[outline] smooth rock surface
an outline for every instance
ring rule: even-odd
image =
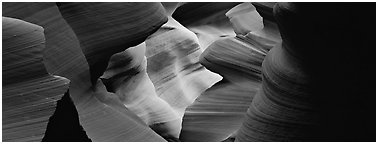
[[[157,95],[168,103],[173,108],[180,118],[184,115],[185,109],[188,106],[204,91],[216,82],[220,80],[220,76],[209,71],[202,66],[199,62],[199,57],[202,52],[197,38],[194,33],[185,28],[171,17],[170,16],[167,24],[163,25],[156,33],[152,35],[146,40],[147,50],[146,54],[147,60],[147,72],[155,87]]]
[[[162,2],[161,4],[163,5],[166,12],[167,17],[168,16],[172,16],[172,15],[177,8],[178,7],[183,4],[179,2]]]
[[[134,113],[159,134],[164,137],[171,137],[178,138],[181,127],[181,121],[179,117],[170,106],[168,103],[157,96],[154,86],[147,74],[147,60],[145,56],[146,47],[144,42],[136,46],[128,49],[122,52],[113,55],[110,59],[108,67],[104,74],[101,78],[106,84],[108,90],[115,93],[126,107],[128,109]],[[159,127],[155,127],[154,125],[159,125]]]
[[[230,10],[225,14],[230,20],[233,26],[233,28],[236,34],[244,35],[248,33],[248,32],[261,30],[264,26],[262,20],[263,22],[263,19],[259,14],[254,6],[250,3],[243,3],[236,6]]]

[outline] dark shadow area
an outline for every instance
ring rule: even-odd
[[[198,21],[214,14],[221,11],[227,11],[237,5],[241,3],[242,2],[223,2],[219,3],[211,2],[193,2],[189,3],[186,3],[176,9],[173,14],[172,17],[184,26],[185,26],[189,25]]]
[[[54,113],[49,119],[49,120],[45,134],[45,135],[42,140],[42,142],[91,142],[91,141],[86,134],[79,122],[79,118],[78,113],[75,106],[72,101],[69,94],[69,93],[68,89],[67,91],[62,98],[62,99],[57,101],[57,105],[56,109]]]
[[[375,93],[376,79],[375,62],[376,54],[376,10],[375,3],[342,3],[297,3],[295,7],[283,7],[274,11],[276,20],[278,22],[282,38],[290,52],[306,64],[306,69],[312,80],[312,96],[316,102],[321,118],[319,125],[319,130],[312,133],[317,136],[316,141],[376,141],[376,97]]]

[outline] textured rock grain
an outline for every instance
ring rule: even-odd
[[[49,75],[42,61],[43,59],[42,51],[45,47],[45,38],[43,32],[44,29],[40,26],[17,19],[4,17],[2,19],[2,31],[3,51],[2,55],[3,65],[3,91],[2,100],[3,104],[2,111],[2,130],[3,141],[40,141],[44,135],[49,117],[52,115],[56,105],[56,101],[62,97],[63,93],[67,90],[69,81],[63,77],[53,76]]]
[[[108,67],[101,79],[105,82],[108,90],[117,94],[124,105],[131,111],[141,118],[145,123],[151,127],[161,135],[165,137],[171,137],[178,138],[181,127],[180,119],[168,103],[157,96],[154,85],[147,74],[147,60],[145,56],[146,47],[144,42],[139,45],[128,49],[122,52],[113,55],[110,59]],[[159,127],[155,127],[155,125],[159,125]]]
[[[163,141],[165,140],[152,130],[136,115],[125,107],[118,95],[107,91],[107,90],[99,78],[105,70],[112,55],[143,42],[147,36],[157,30],[166,20],[164,9],[160,3],[59,3],[58,6],[62,15],[67,22],[73,29],[80,43],[80,45],[88,63],[90,69],[71,77],[70,91],[70,95],[78,111],[80,123],[83,127],[90,139],[94,141]],[[80,75],[88,75],[92,78],[83,77]]]
[[[259,89],[261,84],[261,65],[266,53],[280,40],[275,38],[278,33],[267,33],[276,27],[269,25],[264,29],[260,28],[243,36],[239,35],[235,37],[223,38],[215,41],[200,55],[200,63],[210,70],[221,75],[224,79],[208,89],[197,98],[195,102],[186,109],[183,121],[183,129],[180,136],[180,140],[185,141],[222,141],[233,135],[235,131],[239,129],[243,121],[245,113],[253,98]]]

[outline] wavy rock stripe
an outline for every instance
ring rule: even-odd
[[[250,44],[236,38],[227,38],[216,41],[206,49],[201,58],[202,63],[212,71],[217,72],[228,80],[237,83],[244,80],[248,80],[260,81],[261,68],[261,64],[265,56],[265,52],[261,50],[261,48],[251,46]]]
[[[200,63],[210,70],[223,76],[223,80],[201,94],[192,105],[187,108],[185,114],[183,122],[183,129],[180,138],[183,141],[221,141],[225,139],[239,128],[250,103],[253,97],[259,89],[261,81],[261,65],[266,53],[265,53],[259,45],[252,45],[252,44],[237,38],[225,38],[215,42],[207,48],[201,56]],[[261,45],[268,46],[263,44]]]
[[[262,88],[253,101],[247,113],[246,119],[238,133],[235,141],[311,141],[316,136],[311,132],[316,130],[319,115],[313,110],[314,106],[311,102],[315,101],[309,94],[307,76],[303,73],[298,64],[294,62],[287,52],[284,52],[281,47],[277,46],[269,52],[269,54],[264,61],[263,68],[263,83]]]
[[[183,121],[183,128],[180,136],[180,140],[185,141],[222,141],[230,137],[234,137],[234,133],[239,129],[242,123],[249,105],[261,86],[261,65],[266,54],[277,42],[274,38],[278,33],[271,34],[266,32],[263,28],[262,21],[259,21],[261,26],[254,29],[244,29],[247,30],[254,30],[244,35],[237,35],[236,37],[219,39],[214,42],[201,54],[200,63],[210,70],[223,76],[223,80],[214,85],[199,96],[193,104],[186,109],[185,115]],[[236,30],[240,30],[240,27],[244,28],[243,25],[233,25]],[[232,13],[234,18],[241,14],[245,17],[244,13]],[[269,25],[264,29],[275,29]],[[240,6],[237,6],[227,13],[231,12]],[[238,19],[237,22],[243,22],[243,19]],[[253,20],[254,13],[250,16]],[[236,22],[231,20],[231,23]]]
[[[2,101],[3,105],[2,110],[2,133],[3,141],[40,141],[44,135],[49,116],[52,114],[55,108],[56,102],[68,88],[68,80],[64,78],[55,76],[50,76],[47,72],[42,61],[43,60],[42,51],[45,47],[45,39],[43,33],[43,28],[39,26],[20,20],[11,18],[3,17],[2,21],[3,25],[3,56],[3,90]]]
[[[365,141],[374,140],[374,128],[370,127],[374,124],[375,117],[373,108],[375,104],[371,100],[377,97],[367,89],[369,76],[365,76],[372,70],[362,66],[369,60],[368,52],[357,50],[357,48],[374,48],[374,41],[369,34],[375,35],[374,32],[361,30],[361,28],[374,27],[369,18],[365,17],[370,9],[371,4],[355,3],[278,3],[274,8],[274,13],[283,41],[270,50],[263,63],[263,81],[262,88],[252,102],[243,125],[236,135],[236,141]],[[350,11],[351,7],[355,10]]]
[[[22,82],[17,83],[13,85],[3,85],[3,96],[2,94],[3,107],[2,114],[3,112],[2,125],[3,141],[15,141],[19,142],[34,141],[41,141],[45,133],[47,125],[49,118],[54,112],[56,105],[56,101],[60,99],[68,88],[69,81],[63,78],[59,77],[45,76],[40,78],[36,78],[28,81]]]
[[[90,68],[92,84],[96,84],[96,79],[100,77],[105,70],[107,66],[109,58],[114,54],[122,51],[129,47],[134,46],[142,42],[151,34],[167,21],[164,8],[160,3],[59,3],[58,6],[60,11],[65,19],[73,29],[80,42],[80,45],[87,60]]]
[[[235,141],[300,141],[311,140],[311,137],[316,137],[316,135],[311,134],[311,131],[316,132],[315,128],[316,126],[317,115],[312,108],[311,101],[315,101],[310,97],[309,90],[309,86],[308,75],[305,74],[303,70],[303,65],[300,65],[297,59],[287,52],[287,50],[283,49],[280,42],[275,48],[270,51],[263,64],[263,83],[262,88],[255,97],[249,108],[242,126],[237,132]],[[284,37],[284,44],[289,35],[286,35],[286,30],[282,35],[287,37]],[[281,19],[277,19],[280,25]]]
[[[62,17],[55,3],[40,2],[32,3],[18,3],[3,3],[3,15],[11,17],[20,18],[20,19],[41,25],[45,29],[44,33],[46,38],[46,47],[43,51],[43,57],[46,68],[49,73],[65,77],[69,79],[72,79],[78,75],[83,79],[89,79],[90,75],[86,74],[85,71],[89,71],[89,68],[81,49],[78,41],[74,33],[70,27]],[[46,131],[47,135],[45,134],[43,141],[53,141],[62,140],[61,134],[66,136],[65,141],[77,141],[88,140],[88,139],[79,123],[78,117],[74,117],[75,115],[76,109],[74,105],[65,103],[71,101],[68,93],[67,95],[67,100],[59,101],[58,102],[58,109],[65,109],[55,111],[54,115],[50,119]],[[90,85],[90,82],[83,80],[80,85]],[[71,127],[58,127],[67,124],[71,125]],[[67,117],[63,120],[58,118],[60,117]],[[77,135],[77,133],[83,133],[83,135]],[[59,108],[60,104],[61,108]]]
[[[224,77],[229,81],[236,83],[247,80],[248,79],[254,81],[261,81],[261,65],[263,60],[267,53],[276,43],[280,41],[279,33],[277,33],[276,26],[271,23],[267,23],[267,26],[262,29],[262,27],[246,34],[247,35],[238,35],[233,38],[223,38],[214,42],[205,50],[201,56],[201,64],[205,65],[209,70],[213,71],[218,73]]]
[[[2,7],[3,9],[3,16],[11,17],[19,19],[39,25],[43,27],[46,40],[46,47],[43,51],[43,55],[44,63],[48,72],[52,74],[70,78],[88,69],[89,69],[85,61],[85,58],[81,51],[79,43],[73,31],[72,30],[62,17],[55,3],[43,2],[25,2],[27,3],[18,2],[14,3],[10,2],[5,2]],[[81,75],[84,77],[89,77],[89,75]]]
[[[211,87],[204,92],[197,98],[195,102],[186,109],[185,114],[183,120],[183,126],[180,136],[181,141],[191,142],[200,141],[212,142],[217,141],[219,142],[227,138],[239,128],[243,120],[245,112],[246,112],[251,101],[258,89],[258,83],[255,88],[251,88],[249,83],[240,83],[240,85],[230,83],[226,80],[222,80]]]
[[[160,135],[167,138],[172,137],[178,139],[179,133],[181,129],[181,121],[177,114],[173,110],[167,102],[158,97],[155,91],[155,87],[148,76],[146,71],[147,67],[147,60],[145,56],[146,47],[144,41],[143,43],[135,47],[130,48],[122,52],[113,55],[110,59],[109,64],[107,69],[101,79],[106,82],[107,89],[118,95],[124,105],[144,121],[148,125],[154,129]]]
[[[147,59],[147,72],[153,83],[156,89],[158,96],[167,102],[173,108],[180,118],[184,115],[185,109],[188,106],[204,91],[216,82],[220,80],[219,76],[205,69],[199,62],[199,57],[203,50],[199,46],[198,40],[194,33],[185,28],[171,17],[170,16],[167,24],[163,25],[155,34],[150,36],[146,41],[147,49],[146,55]]]
[[[161,24],[165,22],[165,18],[161,4],[157,3],[60,3],[58,6],[64,18],[73,29],[80,42],[81,47],[90,67],[91,72],[86,71],[77,75],[71,79],[70,90],[70,95],[78,111],[80,123],[83,127],[90,139],[94,141],[163,141],[165,140],[152,130],[136,115],[127,109],[116,94],[108,92],[102,82],[98,78],[102,75],[106,68],[111,55],[124,50],[133,45],[143,41],[148,34],[154,32]],[[91,80],[80,76],[82,75],[91,75]],[[132,19],[138,16],[138,20]],[[92,82],[92,85],[87,83]]]
[[[87,134],[89,138],[93,141],[128,141],[132,142],[145,141],[164,141],[164,139],[162,138],[148,127],[139,117],[127,109],[120,101],[117,95],[107,92],[105,86],[99,81],[95,92],[86,93],[82,93],[81,96],[91,97],[84,103],[75,104],[78,111],[80,122]],[[77,93],[72,93],[75,95]]]

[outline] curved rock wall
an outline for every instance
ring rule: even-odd
[[[369,80],[360,76],[368,73],[368,68],[363,66],[369,57],[361,53],[367,54],[367,51],[356,50],[360,48],[365,49],[369,42],[371,32],[363,31],[360,28],[370,24],[360,22],[371,20],[366,17],[370,6],[359,3],[279,3],[274,6],[274,13],[283,41],[270,50],[263,63],[263,76],[262,87],[253,100],[246,115],[246,119],[236,135],[236,141],[367,141],[368,135],[372,136],[372,128],[364,124],[368,121],[373,121],[373,110],[367,106],[372,97],[365,97],[370,93],[367,89]],[[358,67],[358,72],[353,70]],[[362,104],[356,107],[357,103]]]
[[[149,37],[146,41],[147,49],[146,53],[147,61],[147,71],[156,89],[158,96],[167,102],[173,108],[180,118],[182,118],[186,107],[190,105],[201,93],[216,82],[220,80],[220,76],[209,71],[202,66],[199,62],[199,57],[202,52],[197,38],[194,33],[185,28],[171,17],[170,16],[167,24],[163,25],[157,32]]]
[[[271,3],[244,3],[145,3],[3,3],[3,26],[3,141],[98,141],[371,141],[375,134],[372,125],[375,120],[373,113],[374,97],[370,96],[372,67],[369,62],[373,56],[369,49],[374,41],[370,28],[375,22],[368,16],[375,7],[365,3],[277,3],[273,11]],[[49,75],[49,73],[65,77],[69,79]],[[277,30],[276,21],[281,32]]]
[[[138,46],[130,48],[122,52],[113,55],[110,59],[109,64],[107,69],[101,78],[105,83],[107,90],[113,92],[118,95],[122,103],[131,111],[141,118],[145,123],[151,127],[161,135],[165,137],[171,137],[178,138],[181,127],[180,119],[168,103],[157,96],[154,86],[147,74],[147,60],[145,56],[146,47],[144,42],[138,45]],[[159,125],[158,127],[154,125]]]
[[[147,36],[157,30],[166,20],[163,8],[160,3],[59,3],[58,7],[66,21],[73,29],[79,41],[83,52],[87,60],[91,71],[85,71],[83,74],[92,76],[90,80],[79,76],[79,74],[75,77],[71,78],[70,95],[76,107],[79,114],[79,119],[89,138],[95,141],[165,141],[161,137],[152,130],[136,115],[125,107],[118,95],[108,92],[103,83],[98,79],[103,73],[108,65],[108,61],[112,55],[144,41]],[[131,21],[130,17],[138,17],[141,19]],[[133,29],[138,33],[129,33]],[[117,8],[119,11],[112,11]],[[144,7],[142,12],[140,7]],[[112,17],[113,14],[118,16]]]
[[[227,14],[234,11],[242,11],[238,13],[233,13],[233,19],[229,19],[233,25],[236,33],[243,29],[249,31],[244,35],[237,35],[236,37],[222,38],[212,43],[200,56],[200,63],[210,70],[221,75],[223,79],[207,90],[198,97],[195,102],[186,109],[183,121],[183,129],[180,136],[180,140],[185,141],[222,141],[230,137],[234,137],[234,132],[239,129],[243,121],[244,115],[253,98],[259,89],[261,84],[261,64],[268,50],[274,46],[277,42],[273,34],[265,32],[269,29],[275,28],[269,26],[263,29],[262,17],[255,18],[257,12],[245,11],[245,7],[254,7],[249,3],[243,3],[230,10]],[[240,25],[240,23],[247,23],[253,21],[259,22],[260,27],[250,29],[246,29],[247,25]],[[250,15],[248,22],[244,19]]]
[[[45,38],[43,33],[44,29],[40,26],[17,19],[5,17],[2,18],[3,62],[3,87],[2,100],[3,104],[2,111],[2,133],[3,141],[40,141],[44,135],[49,117],[51,116],[54,111],[56,105],[56,101],[60,99],[65,91],[67,90],[69,81],[63,77],[53,76],[49,75],[43,63],[43,57],[42,52],[45,47]]]
[[[19,19],[42,26],[44,28],[44,32],[46,39],[46,47],[43,51],[43,57],[46,68],[49,73],[57,75],[68,78],[72,77],[78,73],[81,73],[87,69],[86,64],[85,58],[81,51],[80,46],[75,34],[70,27],[66,22],[61,15],[59,10],[55,3],[44,2],[34,3],[17,3],[7,2],[3,4],[3,16],[15,18]]]

